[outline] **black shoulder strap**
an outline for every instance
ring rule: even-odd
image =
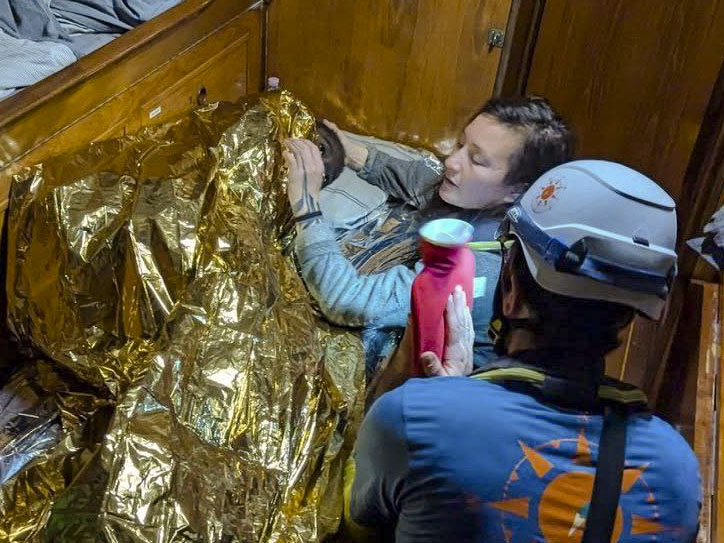
[[[624,408],[620,406],[609,406],[606,411],[599,447],[599,453],[592,497],[586,521],[582,543],[609,543],[613,532],[620,495],[624,468],[627,414]]]

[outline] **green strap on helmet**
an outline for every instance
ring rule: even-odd
[[[471,242],[467,243],[468,248],[476,252],[488,252],[499,251],[500,249],[501,242],[493,240],[494,241],[483,241]],[[514,242],[514,240],[509,240],[504,242],[505,248],[510,248]]]

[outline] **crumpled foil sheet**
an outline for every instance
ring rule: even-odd
[[[88,443],[72,444],[76,452],[56,451],[64,466],[36,455],[0,485],[3,492],[12,487],[13,498],[0,502],[0,517],[14,516],[6,541],[209,542],[284,541],[319,541],[338,528],[342,510],[342,471],[363,413],[364,367],[360,339],[350,332],[329,327],[320,320],[288,254],[293,233],[279,143],[285,136],[310,136],[315,118],[287,92],[274,92],[242,104],[216,104],[140,135],[91,145],[86,152],[50,160],[15,182],[10,220],[8,271],[9,322],[17,334],[75,378],[96,388],[98,402],[111,402],[115,408],[96,455],[86,426],[101,427],[94,416],[53,429],[47,440],[46,456],[75,434]],[[59,479],[42,497],[19,481],[31,466],[45,480]]]
[[[97,455],[112,412],[112,403],[96,396],[90,387],[78,382],[68,375],[61,375],[48,361],[39,360],[27,363],[22,370],[18,371],[0,392],[0,512],[0,541],[34,541],[48,518],[53,501],[86,467],[93,457]]]

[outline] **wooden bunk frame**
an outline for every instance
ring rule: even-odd
[[[232,101],[261,90],[263,83],[265,2],[248,0],[187,0],[168,11],[130,31],[52,76],[0,102],[0,227],[4,221],[12,175],[22,167],[41,162],[51,156],[81,148],[89,143],[136,131],[144,126],[161,122],[204,103],[220,100]]]

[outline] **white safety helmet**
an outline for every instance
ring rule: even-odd
[[[677,257],[675,251],[677,228],[675,201],[653,181],[635,170],[617,163],[599,160],[579,160],[560,165],[542,175],[507,213],[498,233],[512,235],[519,239],[530,272],[540,286],[548,291],[575,298],[601,300],[619,303],[633,308],[653,319],[659,319],[675,275]]]

